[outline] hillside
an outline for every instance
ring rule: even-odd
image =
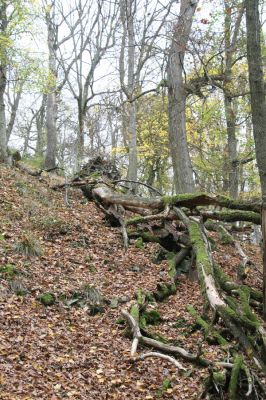
[[[167,281],[168,275],[168,265],[166,261],[153,263],[157,244],[146,243],[142,246],[136,246],[135,240],[131,240],[129,248],[125,253],[119,228],[112,228],[105,220],[104,215],[93,202],[88,202],[79,191],[73,189],[70,193],[70,207],[64,206],[64,192],[53,192],[45,182],[14,169],[0,166],[0,309],[1,326],[0,331],[0,398],[4,400],[41,399],[178,399],[198,399],[204,379],[208,376],[208,370],[182,360],[182,365],[188,370],[180,372],[172,363],[156,358],[149,358],[134,363],[130,361],[131,338],[125,334],[126,325],[121,322],[121,310],[130,308],[138,288],[147,291],[155,290],[157,283]],[[198,284],[180,275],[177,293],[163,302],[150,304],[150,310],[157,310],[161,316],[160,323],[150,327],[152,331],[190,351],[197,352],[201,341],[203,356],[211,360],[224,359],[226,355],[219,345],[205,343],[202,331],[195,328],[195,321],[185,308],[190,304],[200,312],[203,304]],[[225,246],[219,242],[213,255],[227,273],[234,277],[239,260],[232,245]],[[245,250],[256,266],[248,271],[248,280],[255,286],[260,286],[260,253],[257,245],[245,244]],[[98,289],[103,297],[99,313],[91,308],[85,291],[92,287]],[[212,233],[213,238],[217,241],[217,234]],[[52,305],[44,305],[46,301]]]

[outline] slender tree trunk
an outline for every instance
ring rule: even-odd
[[[0,162],[6,162],[7,160],[7,146],[6,127],[5,103],[4,98],[6,83],[6,71],[4,67],[0,65]]]
[[[135,5],[135,0],[129,0],[126,8],[127,18],[128,42],[128,91],[131,98],[132,99],[134,95],[134,90],[136,85],[135,78],[135,44],[134,18],[136,3]],[[136,106],[135,101],[129,104],[129,113],[128,136],[129,158],[128,172],[127,177],[131,180],[137,180],[137,138],[136,115]]]
[[[238,167],[236,162],[237,156],[237,149],[236,126],[236,115],[233,102],[232,96],[231,94],[233,55],[235,51],[235,43],[232,43],[231,39],[232,23],[232,11],[231,2],[225,0],[225,23],[224,21],[225,29],[225,69],[224,76],[225,74],[224,97],[225,111],[227,131],[228,158],[229,170],[228,176],[229,188],[229,193],[232,198],[237,198],[238,194]],[[236,41],[237,33],[236,35],[235,39]]]
[[[199,1],[183,0],[181,2],[179,18],[174,30],[169,56],[167,69],[168,91],[168,98],[169,132],[170,150],[172,159],[174,175],[174,182],[176,193],[193,192],[195,189],[192,166],[188,148],[186,132],[186,92],[184,86],[183,76],[185,51],[188,41],[194,14]]]
[[[85,116],[84,113],[82,97],[81,97],[78,102],[78,127],[77,146],[77,162],[78,168],[80,168],[84,155],[85,138],[84,137],[84,120]]]
[[[35,154],[42,157],[44,153],[45,139],[45,109],[47,101],[47,96],[43,95],[42,103],[40,108],[37,113],[36,118],[37,139]]]
[[[6,86],[6,77],[7,69],[6,65],[7,61],[6,59],[7,55],[4,47],[1,49],[0,72],[0,162],[7,162],[8,157],[7,152],[7,146],[6,125],[5,102],[4,98]],[[7,26],[7,4],[5,1],[0,4],[0,32],[5,38]]]
[[[57,129],[56,125],[57,117],[57,95],[56,91],[57,75],[56,62],[55,53],[57,45],[56,40],[56,34],[55,27],[53,21],[53,16],[49,13],[46,17],[48,32],[48,40],[49,62],[49,81],[48,83],[49,87],[49,91],[47,97],[46,121],[47,133],[47,146],[45,160],[44,164],[46,169],[51,169],[56,167],[57,138]]]
[[[262,222],[263,244],[263,293],[264,297],[263,306],[264,307],[263,312],[264,318],[266,321],[266,112],[265,91],[262,65],[261,44],[261,29],[259,17],[259,0],[246,0],[246,14],[247,36],[247,53],[249,72],[249,78],[251,98],[251,106],[253,129],[257,162],[259,171],[261,185],[262,199]]]
[[[236,126],[236,117],[234,109],[233,101],[229,94],[225,94],[224,102],[225,104],[225,110],[227,130],[228,157],[229,167],[229,193],[230,197],[236,199],[238,196],[238,186],[239,176],[238,166],[236,162],[237,158],[237,149]]]
[[[18,90],[16,93],[14,101],[11,108],[11,113],[9,121],[7,127],[6,133],[7,139],[7,144],[9,140],[14,126],[18,108],[19,104],[21,99],[24,82],[22,82],[19,86]]]

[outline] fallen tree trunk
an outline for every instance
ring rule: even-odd
[[[198,206],[204,206],[213,205],[235,210],[250,211],[257,213],[260,211],[260,205],[256,203],[243,202],[239,202],[219,196],[212,196],[202,193],[186,194],[171,196],[164,196],[148,198],[122,194],[119,194],[105,184],[100,184],[92,189],[92,195],[101,200],[101,202],[107,205],[112,204],[119,204],[125,207],[132,207],[155,210],[163,210],[168,206],[186,207],[192,209]],[[253,220],[256,216],[252,216]]]
[[[226,222],[239,222],[237,221],[251,222],[255,224],[260,225],[261,223],[261,217],[259,213],[258,212],[250,211],[235,210],[233,211],[207,211],[201,212],[201,216],[202,216],[204,221],[209,220],[209,219],[214,220]]]

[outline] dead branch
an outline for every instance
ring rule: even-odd
[[[172,363],[179,369],[186,371],[187,369],[183,367],[181,363],[180,363],[175,359],[172,357],[171,356],[156,352],[149,352],[141,355],[136,358],[135,359],[134,361],[144,360],[146,358],[152,357],[156,357],[167,360]]]

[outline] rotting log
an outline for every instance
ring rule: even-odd
[[[257,203],[243,202],[245,201],[239,202],[219,196],[211,196],[204,193],[183,194],[172,196],[160,196],[147,198],[121,194],[111,188],[110,185],[100,183],[92,189],[92,194],[104,204],[119,204],[125,207],[125,208],[130,207],[163,211],[167,206],[171,207],[175,206],[180,207],[185,207],[192,209],[198,206],[209,206],[207,205],[219,206],[234,210],[251,211],[255,213],[259,213],[259,206]],[[256,216],[251,215],[252,218]]]
[[[252,211],[236,210],[227,211],[229,210],[225,211],[202,211],[201,214],[202,218],[203,216],[203,221],[206,221],[210,219],[213,220],[221,221],[226,222],[239,222],[237,221],[251,222],[255,224],[260,225],[261,223],[261,217],[259,213],[257,212]]]

